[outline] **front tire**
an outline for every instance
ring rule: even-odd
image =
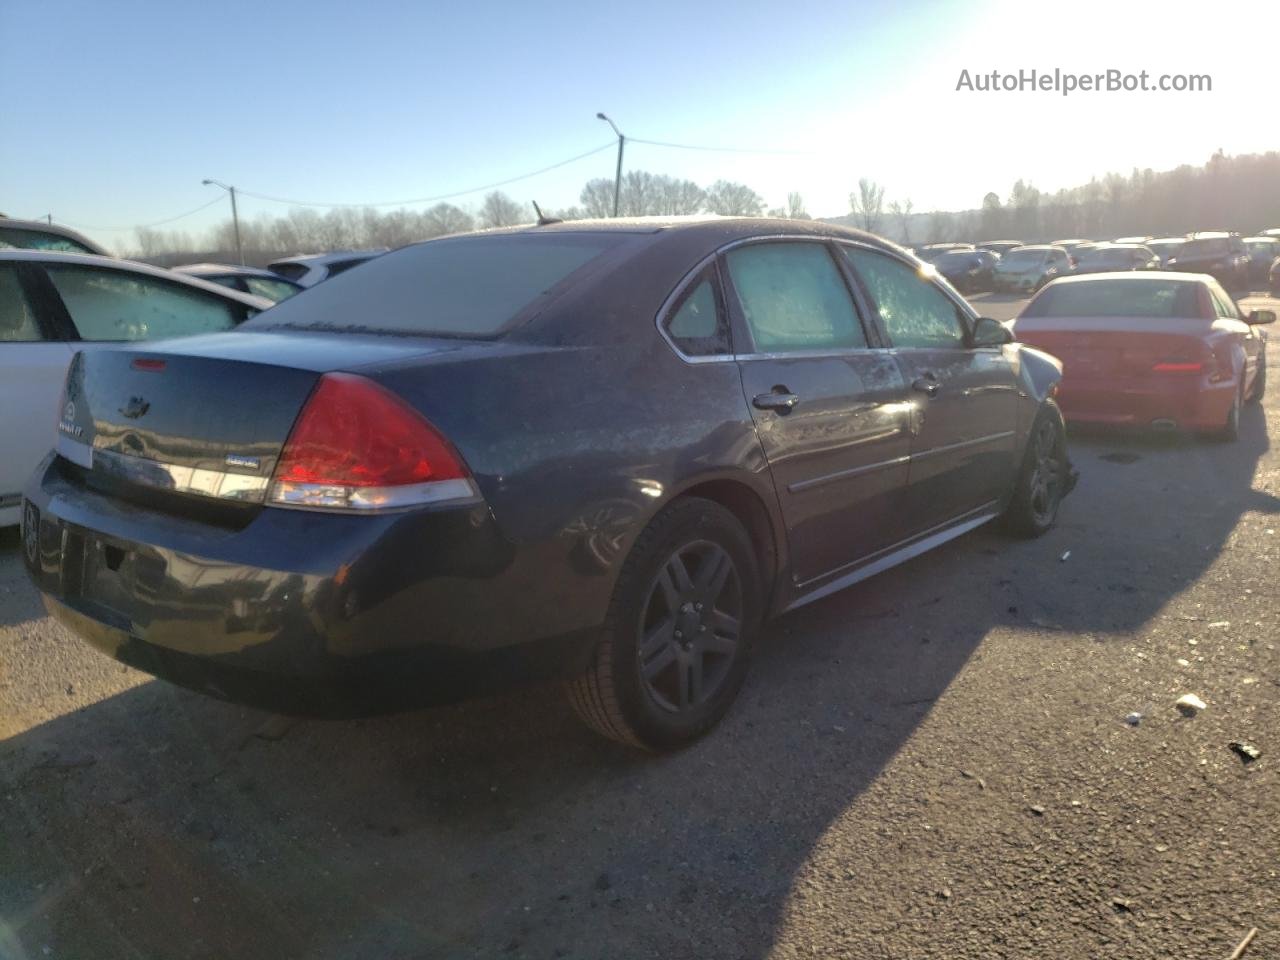
[[[619,575],[603,632],[587,672],[566,682],[568,698],[581,720],[603,736],[647,750],[670,750],[696,739],[716,725],[732,705],[746,677],[752,643],[762,617],[762,590],[754,548],[742,524],[724,507],[699,497],[677,501],[658,514],[638,537]]]
[[[1063,498],[1068,490],[1070,467],[1066,451],[1065,425],[1061,413],[1052,400],[1045,400],[1032,424],[1012,498],[1003,518],[1006,528],[1015,535],[1028,538],[1040,537],[1054,525]]]

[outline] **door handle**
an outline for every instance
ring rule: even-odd
[[[914,381],[911,387],[915,390],[923,393],[930,397],[936,396],[940,388],[940,384],[935,375],[930,373]]]
[[[799,397],[795,394],[784,392],[771,392],[757,395],[753,398],[752,403],[756,408],[764,410],[775,410],[781,414],[789,413],[799,402]]]

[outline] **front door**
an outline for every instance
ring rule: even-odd
[[[968,322],[959,305],[932,279],[921,274],[912,264],[880,252],[856,246],[841,247],[853,266],[912,391],[915,410],[906,506],[914,533],[922,533],[992,505],[1009,491],[1016,471],[1017,384],[1012,360],[1002,347],[970,348]]]
[[[909,451],[907,384],[889,351],[872,347],[831,248],[815,241],[770,241],[737,246],[725,255],[731,311],[749,346],[737,351],[744,389],[768,462],[788,532],[794,584],[802,587],[833,573],[891,543],[898,536]]]

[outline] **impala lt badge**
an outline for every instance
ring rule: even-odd
[[[250,469],[256,471],[260,468],[260,458],[236,454],[228,454],[225,458],[225,464],[230,467],[236,467]]]
[[[83,428],[75,424],[76,408],[74,401],[68,401],[63,409],[62,417],[57,426],[58,431],[78,439],[83,436]]]

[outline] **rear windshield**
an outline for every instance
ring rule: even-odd
[[[1111,317],[1198,318],[1201,314],[1197,294],[1197,284],[1188,281],[1133,279],[1107,280],[1053,284],[1045,288],[1028,306],[1021,316],[1028,317]]]
[[[14,247],[29,249],[86,254],[95,254],[96,251],[70,238],[55,234],[38,231],[31,231],[10,227],[0,227],[0,240]]]
[[[1043,262],[1048,256],[1048,251],[1041,249],[1037,250],[1014,250],[1004,256],[1000,264],[1007,266],[1024,266],[1037,265]]]
[[[1187,241],[1180,253],[1183,257],[1203,256],[1225,254],[1230,251],[1230,244],[1228,238],[1210,238]]]
[[[947,252],[937,257],[932,261],[939,269],[952,268],[966,268],[977,263],[977,254],[962,252]]]
[[[625,240],[620,234],[565,233],[461,237],[437,240],[406,247],[370,260],[367,264],[316,286],[304,297],[284,301],[245,329],[265,329],[282,326],[462,337],[491,337],[500,333],[522,311],[596,257]]]
[[[1110,248],[1108,249],[1094,250],[1082,255],[1081,263],[1087,265],[1127,264],[1132,258],[1133,251],[1128,248]]]

